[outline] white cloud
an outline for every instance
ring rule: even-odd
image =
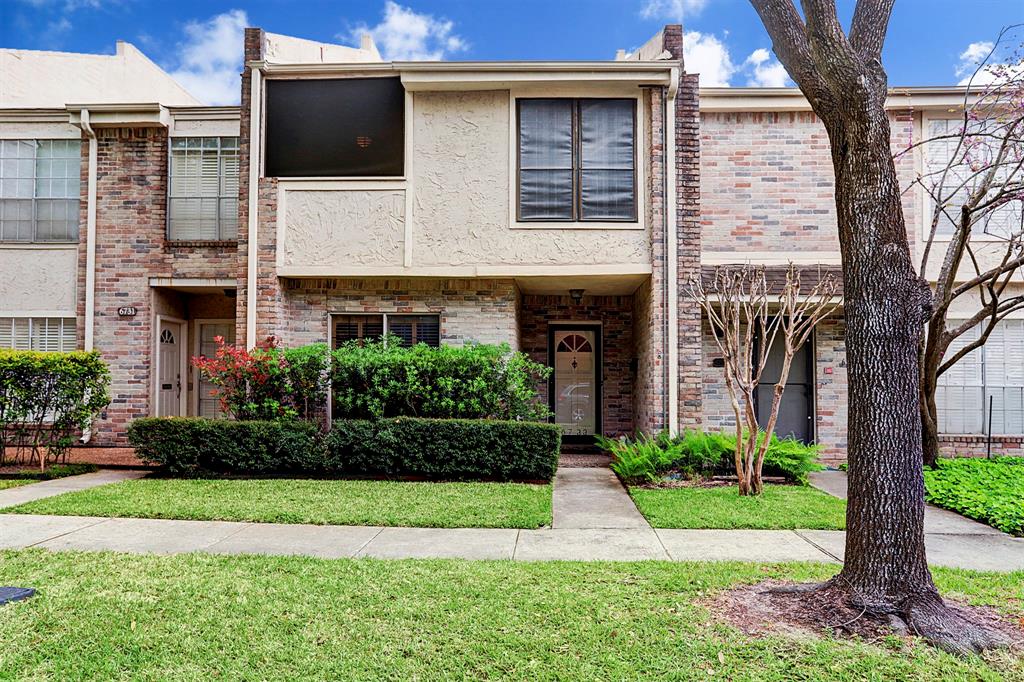
[[[788,74],[784,66],[776,60],[772,59],[768,50],[764,48],[758,48],[750,54],[744,63],[745,69],[752,69],[747,82],[747,87],[785,87],[790,84]]]
[[[687,73],[700,73],[700,86],[729,86],[729,82],[737,70],[732,60],[726,45],[714,35],[701,33],[696,31],[690,31],[685,33],[683,37],[684,67]]]
[[[72,28],[72,23],[66,15],[47,23],[45,28],[39,36],[40,43],[45,47],[54,48],[60,47],[63,42],[64,37],[69,33]]]
[[[959,85],[987,85],[1001,81],[1017,79],[1024,76],[1024,62],[1018,58],[1010,64],[999,60],[993,53],[996,44],[990,41],[971,42],[959,56],[959,62],[955,70],[955,75],[960,78]],[[979,70],[978,68],[985,60],[989,61]]]
[[[242,68],[244,28],[249,24],[246,12],[238,8],[215,16],[205,21],[190,21],[184,28],[186,39],[178,45],[179,54],[170,75],[198,99],[208,104],[231,104],[239,102],[240,90],[240,72]]]
[[[463,38],[453,32],[454,22],[425,13],[417,13],[412,9],[388,0],[385,4],[383,20],[375,26],[358,25],[346,36],[338,36],[356,44],[363,33],[370,33],[384,59],[402,61],[439,61],[451,54],[466,50],[470,46]]]
[[[698,15],[707,4],[707,0],[646,0],[641,10],[641,16],[646,19],[664,19],[681,22],[685,16]]]

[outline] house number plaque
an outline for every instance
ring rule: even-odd
[[[136,316],[137,312],[137,308],[133,306],[124,306],[118,308],[117,313],[119,317],[132,317]]]

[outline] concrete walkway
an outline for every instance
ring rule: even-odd
[[[101,470],[93,473],[67,477],[0,490],[0,509],[16,506],[21,504],[70,492],[84,490],[95,487],[125,480],[141,478],[150,472],[143,470],[120,471],[116,470]]]
[[[769,562],[794,561],[840,562],[843,555],[844,533],[840,531],[791,531],[650,529],[622,487],[607,470],[560,470],[555,481],[554,528],[534,530],[397,528],[54,516],[0,514],[0,549],[36,547],[57,551],[78,550],[171,554],[190,551],[226,554],[304,555],[331,558],[351,557],[500,559],[523,561],[560,560],[594,561],[599,560],[629,561],[642,560],[707,561],[729,560]],[[997,571],[1024,570],[1024,541],[983,526],[985,532],[944,532],[935,524],[925,537],[930,562],[934,565]],[[65,491],[90,486],[65,478]],[[24,491],[49,484],[40,483],[5,492]],[[108,481],[139,476],[136,472]],[[582,511],[566,505],[583,505]]]

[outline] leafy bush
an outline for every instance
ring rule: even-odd
[[[63,461],[77,434],[88,427],[110,400],[108,391],[110,380],[109,370],[97,352],[48,352],[0,350],[0,464],[4,463],[6,448],[13,448],[18,463],[39,463],[41,470],[46,463]]]
[[[283,354],[278,352],[276,339],[270,336],[250,351],[244,348],[226,344],[222,336],[214,338],[218,345],[214,358],[200,357],[193,358],[193,364],[204,378],[214,386],[222,409],[227,415],[244,420],[268,420],[298,416],[297,412],[288,399],[289,391],[287,372],[287,363]]]
[[[313,418],[325,408],[327,392],[329,387],[329,372],[330,352],[326,343],[318,343],[284,350],[285,370],[287,400],[300,418],[308,420]]]
[[[985,523],[999,530],[1018,536],[1024,536],[1024,458],[1000,457],[992,459],[969,458],[939,459],[934,469],[925,469],[926,501]]]
[[[127,435],[139,458],[150,463],[164,466],[169,474],[190,476],[204,472],[260,474],[293,471],[317,471],[323,468],[323,453],[318,441],[316,427],[309,423],[294,421],[240,421],[187,417],[141,418],[129,424]]]
[[[376,475],[413,475],[439,479],[466,479],[483,478],[503,480],[548,480],[554,475],[560,453],[561,431],[555,424],[489,420],[401,418],[378,420],[334,420],[327,442],[329,464],[339,472]]]
[[[720,432],[707,433],[695,430],[687,430],[673,439],[664,431],[654,438],[641,434],[635,439],[624,438],[617,440],[599,437],[597,443],[613,455],[612,469],[628,482],[655,482],[672,470],[687,476],[734,473],[735,434]],[[819,452],[819,447],[806,445],[790,438],[780,439],[773,435],[765,457],[764,474],[784,477],[791,482],[807,485],[809,472],[824,468],[815,462]]]
[[[142,460],[164,466],[169,474],[190,476],[202,473],[243,474],[297,473],[312,474],[408,475],[450,479],[550,479],[554,474],[560,450],[560,429],[554,425],[529,422],[403,418],[379,420],[336,420],[327,439],[321,437],[313,424],[297,421],[238,421],[197,418],[142,418],[129,425],[128,438]]]
[[[436,348],[421,344],[406,348],[393,339],[364,343],[349,342],[333,352],[331,369],[335,417],[356,419],[407,416],[438,418],[470,418],[544,420],[550,415],[548,409],[537,400],[536,384],[549,375],[550,369],[529,360],[524,354],[512,351],[507,344],[495,345],[473,344],[464,347],[444,346]]]

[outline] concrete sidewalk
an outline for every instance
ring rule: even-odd
[[[125,480],[142,478],[150,472],[143,470],[101,470],[93,473],[77,475],[0,490],[0,509],[16,506],[21,504],[70,492],[84,490],[95,487]]]

